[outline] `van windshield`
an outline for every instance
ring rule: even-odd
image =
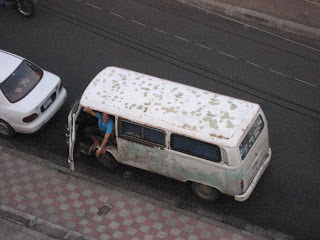
[[[264,127],[264,123],[262,117],[259,115],[253,124],[248,133],[242,142],[239,147],[240,153],[242,160],[245,159],[245,158],[256,140],[260,134]]]
[[[1,90],[8,100],[12,103],[16,102],[20,100],[26,96],[39,82],[43,76],[43,72],[40,68],[33,64],[27,61],[23,61],[19,66],[1,85]]]

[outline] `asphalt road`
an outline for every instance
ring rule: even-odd
[[[113,172],[105,172],[94,160],[82,158],[77,164],[77,170],[109,183],[116,184],[189,210],[197,212],[241,228],[255,227],[264,229],[266,234],[278,231],[291,235],[298,239],[316,239],[320,234],[320,197],[319,190],[320,176],[319,171],[320,163],[320,92],[320,50],[303,45],[196,10],[171,1],[142,0],[136,1],[100,1],[94,0],[82,1],[42,0],[36,6],[36,17],[29,19],[23,18],[9,8],[0,7],[0,48],[25,57],[61,77],[68,92],[68,98],[65,104],[45,128],[32,135],[17,134],[13,139],[0,139],[0,144],[49,159],[58,164],[67,166],[67,152],[64,135],[67,115],[73,102],[77,99],[90,81],[97,73],[107,66],[113,65],[195,86],[216,92],[259,103],[262,107],[268,119],[270,132],[270,142],[273,153],[272,161],[252,195],[247,201],[240,203],[227,196],[221,198],[215,203],[202,202],[192,195],[190,190],[185,184],[154,174],[124,166]],[[122,176],[127,170],[133,173],[129,179]]]

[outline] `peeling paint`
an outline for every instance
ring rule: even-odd
[[[218,169],[209,171],[207,170],[208,168],[206,164],[201,165],[193,163],[197,163],[191,160],[189,161],[187,160],[188,164],[184,163],[184,164],[175,158],[170,158],[171,167],[170,165],[171,173],[172,177],[176,179],[184,181],[189,180],[196,182],[200,182],[209,185],[213,185],[217,188],[220,189],[224,189],[224,180],[222,172]]]
[[[229,140],[237,135],[243,134],[241,129],[246,129],[259,110],[259,105],[241,100],[196,88],[123,69],[114,67],[108,67],[96,76],[87,88],[81,100],[81,105],[86,106],[90,106],[99,111],[107,111],[115,115],[120,115],[133,121],[147,121],[155,126],[163,126],[164,128],[171,129],[180,134],[193,136],[195,134],[204,141],[211,141],[215,138],[222,144],[228,144]],[[189,130],[185,128],[186,124],[197,127]],[[234,141],[238,141],[235,137]]]
[[[120,153],[122,161],[126,164],[138,167],[149,171],[156,172],[165,176],[170,176],[168,162],[168,157],[165,151],[158,149],[127,141],[122,141],[121,149],[123,150]]]
[[[217,121],[218,120],[214,119],[208,117],[206,117],[203,119],[205,122],[209,122],[211,128],[218,129],[218,126]]]
[[[177,109],[176,111],[174,107],[169,108],[165,107],[160,108],[165,111],[167,112],[165,113],[174,112],[172,113],[177,113]]]
[[[226,185],[225,188],[227,189],[224,191],[228,191],[227,190],[233,194],[240,194],[242,190],[241,187],[240,182],[244,177],[243,170],[242,168],[238,168],[240,169],[234,171],[230,170],[225,170],[224,173]]]
[[[183,94],[184,93],[180,93],[180,92],[174,96],[176,96],[176,98],[182,98]]]
[[[222,114],[221,119],[230,119],[230,116],[228,112],[222,112],[223,116]]]
[[[227,123],[226,127],[229,128],[234,128],[234,126],[232,122],[231,121],[227,121]]]

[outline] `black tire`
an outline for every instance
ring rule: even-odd
[[[10,126],[10,124],[5,121],[1,119],[0,120],[0,136],[3,137],[7,138],[11,137],[15,134],[15,130]]]
[[[104,153],[106,154],[100,154],[99,158],[98,156],[97,158],[98,162],[102,164],[102,166],[108,170],[114,170],[118,165],[118,163],[114,157],[108,152]]]
[[[30,0],[20,0],[16,2],[15,7],[18,12],[25,17],[29,17],[33,16],[34,12],[34,6],[32,1]]]
[[[222,193],[218,190],[212,187],[202,184],[193,182],[191,186],[194,193],[201,199],[207,201],[212,201],[212,202],[218,199],[221,194]]]

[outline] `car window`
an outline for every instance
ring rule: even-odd
[[[43,72],[40,68],[28,61],[23,61],[19,66],[1,85],[1,89],[3,93],[9,101],[9,102],[13,103],[18,101],[25,97],[39,82],[43,76]]]
[[[220,148],[216,145],[204,142],[194,139],[176,134],[172,134],[171,137],[171,148],[174,150],[186,153],[195,156],[209,160],[215,162],[221,162],[221,155]]]

